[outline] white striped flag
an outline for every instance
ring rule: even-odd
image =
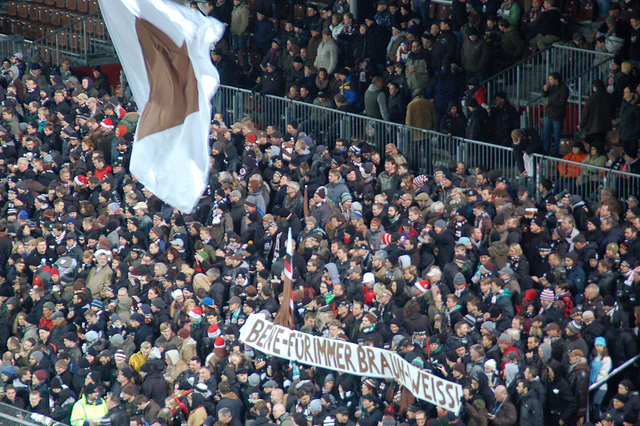
[[[208,182],[209,164],[209,150],[208,139],[211,114],[211,100],[219,85],[219,75],[212,63],[209,54],[211,45],[219,40],[224,33],[224,24],[195,10],[168,0],[99,0],[103,17],[141,114],[135,134],[130,167],[132,172],[154,195],[183,212],[191,212],[196,205]]]

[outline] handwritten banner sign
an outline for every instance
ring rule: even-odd
[[[290,329],[265,320],[261,314],[251,314],[240,331],[240,340],[251,347],[269,355],[295,361],[304,364],[355,375],[384,379],[392,379],[406,387],[415,397],[447,410],[458,413],[461,407],[462,385],[441,378],[411,364],[395,352],[368,346],[361,346],[348,342],[320,337]]]

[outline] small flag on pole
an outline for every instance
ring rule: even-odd
[[[274,320],[274,323],[282,325],[291,329],[295,329],[295,325],[293,315],[294,304],[292,291],[293,271],[292,261],[293,257],[293,243],[291,230],[289,227],[285,258],[284,259],[285,264],[284,271],[284,283],[280,308]],[[289,303],[287,305],[287,298]]]
[[[197,11],[167,0],[99,0],[103,17],[141,114],[135,135],[130,166],[132,173],[155,195],[175,208],[187,213],[193,210],[207,185],[209,166],[208,134],[211,115],[211,100],[219,85],[219,75],[211,61],[209,53],[211,45],[219,40],[224,33],[224,24]]]

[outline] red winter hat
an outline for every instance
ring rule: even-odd
[[[222,337],[219,336],[215,338],[214,344],[214,348],[219,349],[227,348],[224,340]]]
[[[419,290],[422,294],[426,293],[429,289],[430,288],[430,284],[428,280],[423,280],[421,281],[416,281],[414,285],[415,288]]]
[[[217,338],[219,335],[220,337],[220,332],[219,328],[217,324],[211,324],[208,329],[208,337],[211,338]]]
[[[84,186],[88,184],[88,178],[84,175],[79,175],[74,178],[74,183],[78,185],[79,186]]]
[[[55,268],[51,268],[50,273],[51,276],[56,275],[60,276],[58,268],[54,267]]]
[[[389,233],[384,233],[382,236],[382,244],[383,244],[387,245],[391,243],[391,234]]]
[[[100,124],[100,126],[110,129],[114,129],[114,125],[111,119],[109,118],[105,118]]]
[[[202,308],[198,307],[196,307],[192,309],[191,310],[188,315],[193,318],[198,319],[202,318],[203,312]]]
[[[255,143],[257,139],[256,135],[250,133],[250,134],[245,135],[247,136],[244,138],[252,143]]]
[[[43,280],[37,275],[34,275],[32,284],[34,287],[37,286],[41,288],[44,288],[43,284]]]

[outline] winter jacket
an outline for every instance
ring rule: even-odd
[[[536,394],[530,389],[528,393],[520,398],[520,426],[538,426],[543,424],[544,415],[541,404]]]
[[[243,1],[237,6],[234,6],[231,15],[231,19],[230,30],[232,35],[248,35],[250,12],[249,6]]]
[[[580,123],[581,130],[587,135],[611,130],[611,118],[613,106],[613,99],[611,95],[604,90],[598,90],[590,95],[586,102],[581,114]]]
[[[364,100],[365,114],[370,117],[387,121],[389,121],[388,97],[384,90],[374,84],[370,84],[364,95]]]
[[[550,86],[544,93],[544,95],[547,99],[548,104],[545,110],[545,116],[552,120],[561,121],[565,120],[567,102],[569,95],[569,88],[563,83],[558,84],[560,85]]]
[[[416,53],[413,52],[409,54],[405,66],[405,70],[408,86],[411,91],[418,89],[423,89],[427,87],[430,78],[429,74],[427,57],[425,52],[421,51]],[[412,67],[415,67],[415,72],[411,71]]]
[[[405,124],[408,126],[430,130],[433,129],[436,123],[436,112],[434,103],[431,99],[426,99],[421,95],[417,95],[407,106]]]
[[[561,163],[557,166],[561,176],[567,178],[577,178],[580,174],[581,170],[579,166],[570,163],[560,162]],[[581,163],[586,158],[587,154],[583,152],[576,154],[570,152],[563,157],[561,157],[565,160]]]
[[[573,394],[576,398],[576,416],[581,417],[585,415],[587,404],[587,400],[589,397],[588,386],[589,388],[589,368],[586,363],[586,359],[583,358],[578,364],[571,365],[569,369],[569,375],[568,380]]]
[[[164,401],[168,394],[166,382],[164,378],[160,372],[154,370],[148,373],[144,380],[142,384],[142,394],[146,396],[151,400],[153,400],[161,406],[164,405]]]
[[[314,65],[316,69],[325,68],[329,75],[333,75],[333,73],[336,69],[338,61],[338,47],[335,41],[331,38],[328,40],[323,40],[319,45],[317,51],[315,60]]]
[[[464,69],[467,73],[473,73],[486,71],[490,64],[491,55],[490,54],[490,46],[483,38],[478,38],[475,42],[467,38],[462,43],[461,55],[462,65]]]
[[[623,142],[628,141],[636,141],[640,136],[640,108],[638,105],[638,98],[635,93],[631,101],[623,101],[620,107],[619,139]]]

